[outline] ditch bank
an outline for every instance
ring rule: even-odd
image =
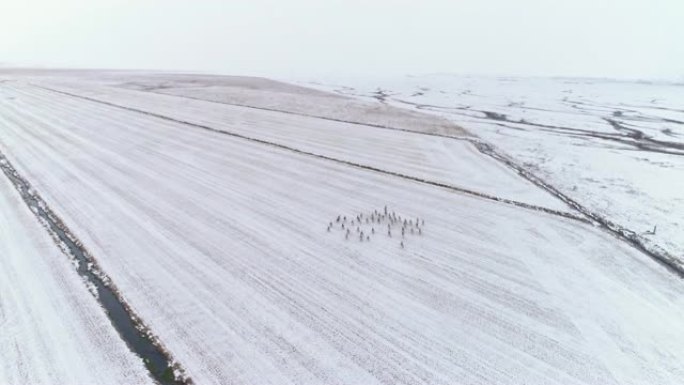
[[[104,309],[107,316],[117,332],[132,352],[142,359],[151,377],[158,383],[162,385],[193,385],[192,381],[186,374],[182,367],[164,347],[160,341],[126,303],[114,284],[100,269],[96,261],[88,252],[83,245],[54,213],[40,196],[31,186],[28,181],[19,174],[2,152],[0,152],[0,169],[19,193],[23,201],[47,231],[60,249],[74,262],[77,272],[85,282],[92,294]]]

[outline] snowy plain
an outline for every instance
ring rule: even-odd
[[[299,115],[299,110],[305,106],[315,105],[321,99],[315,99],[308,104],[297,101],[293,103],[288,93],[279,107],[293,114],[260,109],[265,105],[272,107],[272,99],[248,99],[259,108],[246,108],[238,105],[217,103],[133,90],[121,87],[104,87],[97,83],[41,79],[41,85],[51,90],[56,90],[90,98],[179,120],[282,145],[310,153],[434,182],[561,211],[569,211],[568,207],[551,195],[539,189],[504,166],[478,152],[472,144],[466,141],[393,130],[377,129],[369,130],[367,125],[329,120]],[[421,115],[414,116],[415,125],[407,126],[411,128],[440,126],[444,122]],[[364,110],[355,110],[346,112],[356,122],[366,121],[367,115]],[[320,115],[337,117],[337,111],[322,107],[316,111]],[[450,134],[458,134],[459,138],[468,136],[457,126],[453,125],[449,127]],[[165,90],[173,89],[167,86]]]
[[[0,75],[0,149],[85,245],[139,315],[197,384],[243,383],[248,384],[328,383],[353,384],[677,384],[684,375],[684,286],[681,279],[660,264],[611,235],[584,222],[423,183],[396,174],[420,176],[545,207],[571,210],[548,194],[469,147],[468,141],[419,135],[292,114],[197,100],[197,89],[191,99],[103,83],[98,74],[37,76],[12,73]],[[398,231],[389,236],[380,226],[368,239],[348,238],[335,217],[382,211],[385,205],[405,217],[426,220],[421,234],[408,234],[402,242]],[[439,150],[449,158],[430,159]]]
[[[600,79],[489,77],[436,74],[431,75],[373,79],[345,78],[297,82],[315,88],[358,98],[429,113],[447,118],[474,134],[492,143],[570,197],[580,202],[593,211],[639,234],[643,240],[684,262],[684,118],[684,84],[675,83]]]

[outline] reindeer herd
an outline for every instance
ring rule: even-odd
[[[413,218],[406,217],[389,210],[385,205],[382,211],[374,210],[368,213],[360,213],[355,216],[338,215],[334,221],[330,221],[327,227],[327,232],[340,231],[344,234],[344,240],[354,240],[358,239],[359,242],[370,242],[373,237],[377,235],[384,234],[389,238],[395,238],[399,240],[399,246],[404,249],[407,236],[422,236],[425,224],[425,220],[417,217]]]

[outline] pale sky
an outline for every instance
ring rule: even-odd
[[[252,0],[248,1],[188,0],[0,0],[0,63],[7,65],[33,65],[70,67],[181,70],[273,76],[378,75],[393,75],[443,72],[469,74],[549,75],[684,79],[684,0],[371,0]]]

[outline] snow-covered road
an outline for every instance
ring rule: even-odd
[[[0,83],[0,148],[95,257],[129,303],[197,383],[493,384],[524,383],[569,384],[677,384],[684,374],[684,287],[681,280],[656,262],[609,235],[583,223],[294,152],[107,105],[51,92],[19,81]],[[322,151],[360,163],[371,162],[498,193],[513,194],[540,205],[555,205],[553,198],[499,165],[486,166],[489,159],[464,148],[461,141],[438,138],[453,159],[429,160],[425,154],[435,143],[414,142],[402,133],[369,127],[328,139],[337,130],[353,130],[316,119],[234,107],[229,112],[212,104],[168,96],[122,93],[102,87],[97,97],[184,119],[201,119],[199,123]],[[425,218],[424,234],[407,238],[402,250],[397,234],[391,238],[379,230],[369,241],[346,240],[339,229],[327,233],[326,226],[337,216],[379,210],[386,205],[405,216]],[[467,172],[487,167],[488,177]]]

